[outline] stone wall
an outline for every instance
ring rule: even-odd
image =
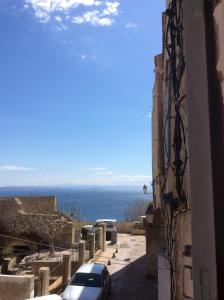
[[[117,223],[117,229],[118,233],[125,233],[130,234],[132,232],[133,224],[132,222],[119,222],[121,223]]]
[[[50,269],[50,275],[53,276],[61,276],[63,272],[63,264],[58,262],[44,261],[36,261],[32,262],[32,274],[35,274],[33,275],[38,276],[38,272],[40,268],[45,267],[49,267]],[[76,271],[79,267],[79,262],[77,261],[71,261],[71,276],[73,276]]]
[[[20,276],[0,275],[0,300],[22,300],[32,298],[34,295],[34,276],[32,275]]]

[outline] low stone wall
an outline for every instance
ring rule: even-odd
[[[131,233],[134,235],[145,235],[146,231],[145,233],[145,229],[133,228]]]
[[[39,261],[36,261],[32,263],[32,275],[33,273],[36,277],[38,274],[38,272],[40,268],[45,267],[49,267],[50,269],[50,275],[53,276],[61,276],[63,272],[63,264],[58,262],[43,261],[37,262]],[[79,266],[79,262],[77,261],[71,261],[71,277],[75,273]]]
[[[0,275],[0,299],[3,300],[21,300],[28,299],[34,297],[34,275],[18,276],[4,275]]]
[[[117,229],[118,233],[125,233],[130,234],[132,233],[133,223],[131,222],[120,222],[118,223],[117,224]]]

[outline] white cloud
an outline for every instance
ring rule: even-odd
[[[28,168],[19,166],[9,165],[4,165],[0,167],[0,169],[1,185],[20,185],[24,186],[33,185],[71,185],[116,185],[129,186],[133,185],[142,186],[145,184],[149,185],[153,177],[147,175],[141,174],[121,174],[113,172],[104,168],[99,167],[93,168],[88,168],[89,172],[84,174],[59,173],[45,172],[27,172],[30,171],[34,171],[35,169]],[[23,170],[23,176],[20,174]],[[88,167],[83,167],[86,169]]]
[[[29,168],[21,166],[9,165],[3,165],[1,166],[0,167],[0,171],[34,171],[37,170],[33,168]]]
[[[102,4],[102,2],[100,1],[95,1],[95,6],[98,6]]]
[[[59,16],[55,16],[55,20],[60,23],[62,22],[62,18]]]
[[[139,24],[130,22],[125,25],[125,29],[138,28],[138,25]]]
[[[114,19],[112,17],[118,15],[118,8],[120,3],[116,1],[109,1],[101,0],[103,1],[93,0],[23,0],[25,3],[24,8],[28,9],[29,8],[33,9],[34,14],[39,21],[43,23],[47,23],[51,21],[62,22],[62,15],[64,20],[64,21],[71,22],[78,24],[88,23],[94,26],[109,26],[113,23]],[[88,11],[83,12],[80,16],[74,16],[74,10],[80,6],[88,8]],[[89,10],[95,7],[99,10]]]
[[[106,4],[106,8],[103,10],[102,15],[106,16],[113,15],[117,15],[118,13],[118,8],[120,5],[120,3],[118,2],[112,2],[106,1],[105,6]]]
[[[79,24],[88,23],[94,26],[100,25],[101,26],[109,26],[113,23],[113,19],[105,17],[101,14],[99,10],[93,10],[95,11],[90,11],[85,13],[81,16],[74,17],[72,20],[73,23]]]

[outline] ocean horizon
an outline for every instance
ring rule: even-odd
[[[57,209],[68,214],[72,209],[76,208],[80,210],[83,220],[90,221],[95,221],[96,219],[107,218],[116,219],[119,221],[124,221],[124,214],[129,205],[138,200],[152,200],[152,193],[145,195],[140,187],[131,187],[95,186],[86,187],[79,186],[77,187],[0,187],[0,196],[56,196],[57,202]]]

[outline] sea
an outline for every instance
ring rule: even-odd
[[[75,209],[79,210],[80,213],[83,220],[90,221],[106,218],[115,219],[119,221],[123,221],[125,217],[124,216],[125,211],[133,202],[140,200],[151,200],[152,196],[151,193],[144,194],[141,187],[0,187],[0,196],[56,196],[58,210],[63,212],[68,213]]]

